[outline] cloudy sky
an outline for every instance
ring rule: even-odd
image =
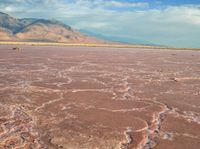
[[[34,18],[40,18],[57,19],[79,30],[85,30],[94,33],[103,35],[111,38],[134,43],[148,43],[171,46],[178,47],[200,47],[200,0],[0,0],[0,11],[4,12],[19,18],[29,17]]]

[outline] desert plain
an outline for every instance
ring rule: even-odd
[[[200,51],[183,50],[132,48],[79,47],[51,46],[19,46],[21,50],[12,50],[15,45],[0,45],[0,149],[200,149]]]

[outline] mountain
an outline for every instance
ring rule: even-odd
[[[17,19],[12,17],[7,14],[0,12],[0,26],[1,28],[5,28],[5,29],[9,30],[14,33],[18,31],[19,29],[23,27],[23,24]]]
[[[12,40],[12,32],[11,32],[8,30],[4,28],[0,27],[0,39],[3,40]]]
[[[115,42],[115,43],[117,42],[127,44],[134,44],[138,45],[136,44],[143,45],[156,46],[156,44],[143,40],[138,39],[134,38],[123,37],[119,36],[111,35],[105,35],[96,33],[86,30],[81,29],[80,31],[79,29],[80,32],[90,36],[94,36],[100,39],[102,39],[108,41]]]
[[[75,30],[69,26],[61,22],[53,20],[40,19],[30,18],[18,19],[1,12],[0,13],[0,40],[7,41],[24,41],[53,42],[58,42],[89,43],[105,43],[105,41],[81,33]]]

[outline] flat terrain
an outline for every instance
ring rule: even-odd
[[[1,45],[0,48],[0,149],[200,149],[200,51],[183,51],[135,48],[136,49],[128,49],[84,47],[75,47],[21,46],[21,50],[11,50],[15,46]]]

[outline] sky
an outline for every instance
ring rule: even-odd
[[[37,18],[56,19],[69,25],[78,30],[86,31],[107,37],[108,37],[114,40],[120,40],[125,42],[163,45],[173,47],[179,47],[200,48],[200,0],[0,0],[0,11],[19,18]]]

